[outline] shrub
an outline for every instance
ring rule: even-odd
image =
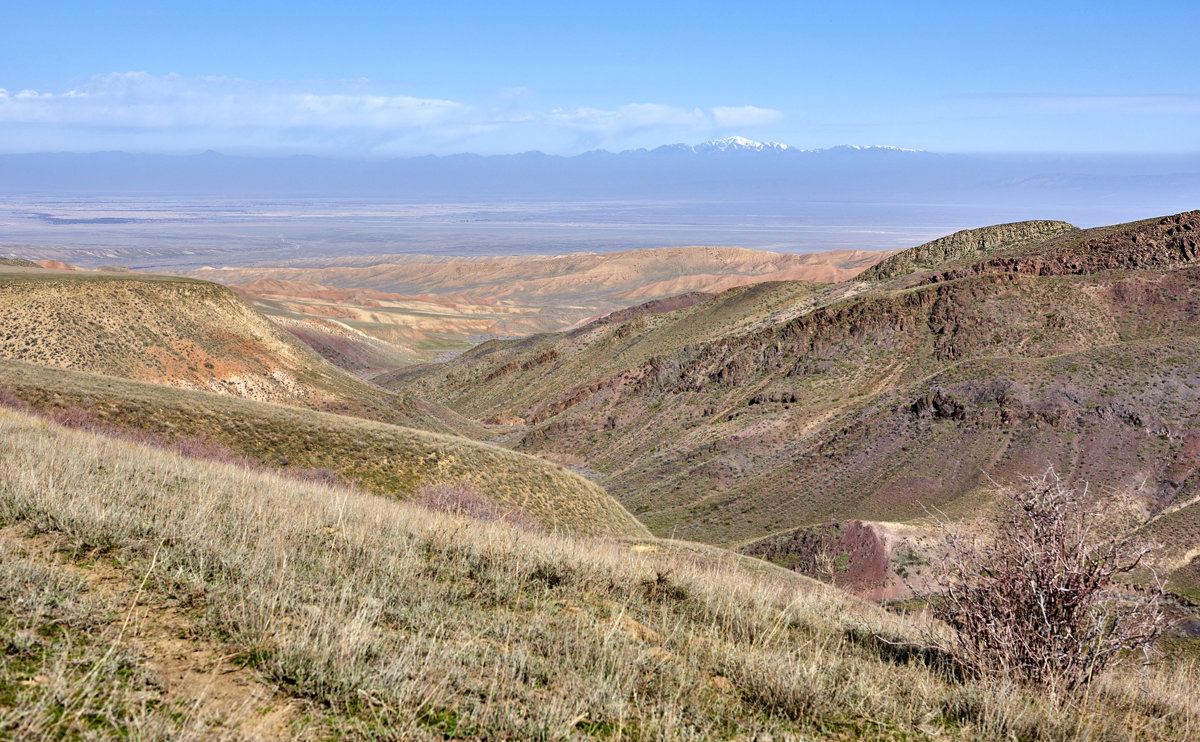
[[[418,489],[415,496],[416,502],[428,509],[472,518],[483,521],[501,521],[527,530],[536,531],[541,530],[541,525],[531,515],[517,508],[503,508],[496,502],[483,495],[477,488],[465,481],[453,484],[425,485]]]
[[[3,407],[20,411],[29,411],[29,405],[22,399],[6,387],[0,386],[0,407]]]
[[[1052,468],[1040,477],[1028,479],[1024,489],[1003,489],[993,533],[977,538],[939,519],[947,550],[938,571],[940,596],[930,602],[933,614],[955,630],[955,645],[948,648],[966,671],[981,677],[995,672],[1069,691],[1090,682],[1122,653],[1139,650],[1147,653],[1161,633],[1164,623],[1157,591],[1137,592],[1117,581],[1142,566],[1151,545],[1132,535],[1140,519],[1132,498],[1107,499],[1104,503],[1088,502],[1087,497],[1063,486]]]
[[[50,419],[61,426],[87,432],[99,432],[101,425],[89,411],[82,407],[73,405],[54,409],[50,412]]]

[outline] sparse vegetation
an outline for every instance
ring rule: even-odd
[[[194,279],[124,273],[116,274],[11,268],[0,272],[0,308],[6,319],[0,330],[0,357],[44,365],[318,409],[447,433],[451,428],[401,396],[387,393],[325,362],[310,349],[248,306],[228,288]]]
[[[1189,739],[1200,733],[1200,712],[1190,690],[1199,678],[1187,666],[1145,677],[1109,670],[1086,700],[1046,696],[1003,680],[962,679],[936,654],[898,648],[921,633],[895,616],[765,565],[750,571],[734,556],[654,542],[583,541],[437,513],[408,504],[317,484],[301,484],[215,462],[198,462],[0,410],[0,586],[0,624],[40,636],[84,612],[92,623],[65,625],[88,636],[88,645],[71,641],[79,660],[60,663],[60,649],[27,651],[31,640],[9,641],[0,689],[0,735],[207,737],[583,739],[745,739],[752,735],[894,739]],[[204,679],[222,670],[270,690],[247,705],[222,706],[205,697]],[[156,670],[165,653],[202,647],[210,670],[179,677]],[[151,642],[147,629],[161,613],[180,617],[173,644]],[[63,688],[90,689],[79,713],[59,713]],[[116,585],[108,612],[82,608],[102,587]]]
[[[206,458],[243,457],[267,468],[283,468],[301,477],[323,469],[373,493],[409,499],[423,486],[466,484],[484,493],[504,510],[517,509],[532,516],[547,529],[579,534],[647,535],[645,528],[599,487],[579,476],[539,459],[466,439],[292,407],[0,360],[0,387],[6,387],[8,395],[54,419],[72,420],[83,428],[114,430],[137,439],[184,450],[191,448]]]
[[[1053,468],[1040,477],[1029,479],[1025,488],[1006,488],[999,498],[999,511],[991,529],[974,535],[944,521],[939,523],[947,547],[938,570],[938,593],[928,601],[934,615],[956,630],[950,651],[958,664],[975,677],[1008,676],[1070,692],[1093,681],[1119,656],[1131,653],[1148,657],[1165,626],[1158,590],[1135,594],[1125,581],[1144,564],[1152,546],[1137,534],[1136,503],[1109,498],[1100,504],[1064,486]]]
[[[1150,507],[1161,494],[1170,506],[1196,498],[1198,479],[1183,476],[1200,462],[1200,450],[1182,444],[1200,416],[1199,313],[1194,298],[1200,290],[1200,255],[1186,246],[1200,228],[1200,212],[1144,221],[1078,231],[1060,223],[982,229],[927,246],[928,269],[886,280],[825,285],[777,283],[738,288],[673,313],[640,317],[637,331],[617,339],[618,326],[596,325],[557,335],[486,343],[449,362],[401,371],[380,382],[447,404],[463,415],[507,425],[503,444],[549,458],[570,455],[653,532],[731,546],[811,524],[858,519],[907,523],[923,517],[922,504],[941,508],[953,517],[967,515],[992,498],[982,471],[1009,485],[1026,473],[1053,464],[1071,478],[1118,485],[1146,481],[1140,495]],[[1199,508],[1166,521],[1158,534],[1170,555],[1162,570],[1172,590],[1197,594],[1182,559],[1193,546]],[[555,363],[521,369],[553,350]],[[493,370],[515,369],[486,382]]]
[[[482,344],[451,365],[394,373],[385,382],[435,392],[478,422],[337,373],[216,285],[160,278],[68,277],[13,265],[0,283],[24,324],[0,331],[2,353],[37,360],[180,384],[247,378],[238,353],[256,357],[248,375],[297,403],[499,438],[546,460],[459,438],[303,409],[0,360],[0,452],[0,737],[266,737],[444,739],[745,739],[751,736],[913,739],[1189,739],[1200,736],[1200,706],[1191,692],[1200,674],[1185,652],[1163,667],[1138,662],[1160,634],[1159,594],[1117,583],[1145,565],[1139,534],[1165,535],[1170,547],[1155,557],[1175,590],[1196,587],[1197,445],[1185,428],[1198,416],[1196,356],[1194,214],[1082,233],[1054,223],[1038,245],[958,242],[925,272],[879,284],[749,286],[664,315],[641,309],[564,334]],[[1155,476],[1133,501],[1153,519],[1103,518],[1119,498],[1094,506],[1050,475],[1001,499],[1001,519],[978,543],[947,525],[948,570],[929,610],[896,617],[779,568],[799,569],[864,592],[932,571],[912,525],[854,522],[855,517],[906,519],[922,500],[957,517],[995,505],[981,469],[1009,482],[1035,456],[1111,482]],[[609,478],[660,533],[677,527],[719,541],[771,532],[767,564],[701,545],[659,540],[598,487],[557,464]],[[160,312],[165,296],[244,319],[234,335],[205,312],[134,321],[130,312]],[[94,304],[117,291],[122,314],[74,318],[54,298]],[[274,358],[301,357],[294,374],[275,375]],[[908,528],[907,551],[889,551]],[[795,525],[831,521],[809,534]]]

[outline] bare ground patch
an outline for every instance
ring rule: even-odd
[[[154,558],[143,573],[94,549],[85,552],[60,533],[36,533],[26,526],[0,527],[0,552],[76,582],[91,605],[109,608],[90,612],[94,622],[88,631],[100,639],[101,658],[122,652],[149,671],[149,689],[140,693],[155,696],[147,708],[162,709],[171,737],[264,740],[291,739],[295,736],[293,724],[301,715],[300,701],[283,697],[274,686],[263,681],[256,672],[237,662],[238,654],[200,635],[196,610],[187,600],[148,588],[153,570],[159,566]],[[53,682],[49,673],[37,671],[19,682],[28,689]],[[63,619],[43,615],[39,630],[44,632]]]

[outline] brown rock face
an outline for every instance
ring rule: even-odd
[[[1137,224],[1124,229],[1104,230],[1081,239],[1073,235],[1051,241],[1034,254],[996,257],[965,267],[949,270],[924,279],[925,283],[943,282],[973,275],[1000,273],[1045,276],[1086,275],[1108,270],[1148,270],[1177,268],[1200,260],[1200,209]]]

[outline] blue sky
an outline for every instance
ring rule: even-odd
[[[1200,2],[933,2],[577,3],[559,2],[72,2],[0,0],[0,151],[91,151],[301,153],[355,157],[539,150],[561,154],[698,141],[735,134],[810,148],[846,143],[895,145],[939,151],[1200,152]]]

